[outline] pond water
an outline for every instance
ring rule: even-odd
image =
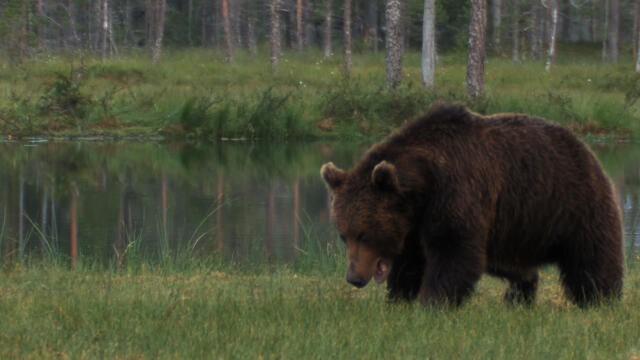
[[[0,261],[7,263],[45,254],[56,254],[73,264],[80,260],[115,264],[132,255],[150,260],[180,254],[199,258],[214,256],[239,262],[291,263],[301,256],[321,256],[336,249],[338,241],[329,220],[328,197],[319,175],[320,165],[330,160],[343,167],[353,164],[365,149],[365,145],[312,143],[287,145],[235,143],[209,145],[121,142],[36,142],[24,143],[0,142]],[[636,259],[640,245],[640,144],[595,143],[591,145],[617,186],[624,213],[628,259]]]

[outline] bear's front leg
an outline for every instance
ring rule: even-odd
[[[387,281],[388,295],[389,302],[400,302],[404,301],[409,302],[415,300],[418,295],[422,282],[422,278],[424,271],[424,257],[418,252],[418,256],[400,256],[395,260]]]
[[[426,264],[422,284],[419,293],[419,300],[424,306],[441,305],[459,306],[468,298],[473,291],[484,270],[483,255],[472,246],[465,246],[458,243],[445,250],[444,248],[427,248],[425,259]]]

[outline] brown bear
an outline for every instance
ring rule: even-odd
[[[512,303],[533,303],[536,294],[539,267],[549,264],[557,264],[567,297],[581,307],[622,296],[624,261],[621,216],[612,185],[593,153],[568,130],[540,119],[518,114],[478,115],[461,106],[440,104],[433,107],[426,116],[403,127],[370,149],[351,171],[343,171],[329,162],[322,167],[321,174],[332,195],[332,213],[341,237],[346,244],[349,263],[347,282],[362,288],[373,278],[379,283],[387,281],[389,300],[414,300],[417,296],[423,304],[442,304],[459,305],[468,298],[483,273],[506,279],[510,283],[504,299]]]

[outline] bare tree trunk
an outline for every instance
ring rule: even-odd
[[[126,0],[124,7],[125,16],[124,21],[124,31],[123,42],[125,47],[131,47],[132,43],[131,39],[132,35],[132,27],[133,23],[132,18],[132,9],[130,0]],[[69,1],[73,3],[73,0]]]
[[[472,0],[472,10],[469,34],[469,53],[467,73],[467,87],[470,98],[477,98],[483,95],[484,89],[484,71],[486,52],[486,4],[485,0]]]
[[[635,71],[640,74],[640,44],[636,43],[640,41],[640,24],[637,24],[636,28],[634,29],[635,31],[635,39],[636,37],[635,49],[636,53],[635,54],[636,58],[635,59]],[[636,0],[636,14],[635,12],[636,19],[640,18],[640,0]]]
[[[539,6],[537,2],[533,2],[527,9],[530,13],[529,20],[525,22],[529,29],[527,33],[528,42],[530,55],[532,59],[538,59],[538,47],[537,49],[538,39],[538,8]]]
[[[226,61],[229,62],[233,62],[234,58],[234,43],[232,31],[231,27],[231,23],[229,7],[229,0],[221,0],[222,8],[222,12],[224,32],[225,41]]]
[[[71,198],[70,203],[70,249],[71,263],[72,269],[76,269],[78,254],[78,219],[77,215],[78,199],[79,191],[75,183],[72,183],[70,187]]]
[[[266,221],[265,248],[267,257],[269,261],[273,260],[274,250],[274,233],[276,220],[275,217],[276,208],[275,199],[275,191],[273,183],[270,183],[268,187],[268,192],[266,204],[266,217],[265,215]]]
[[[512,20],[512,61],[516,63],[520,61],[520,43],[519,45],[520,37],[520,0],[512,0]]]
[[[493,30],[492,34],[493,36],[492,43],[494,52],[499,53],[501,49],[501,36],[502,14],[502,0],[492,0],[492,20]]]
[[[558,28],[558,23],[559,11],[558,0],[550,0],[549,8],[551,21],[551,28],[549,36],[549,42],[548,46],[547,59],[545,69],[548,72],[550,72],[551,68],[555,63],[556,57],[556,44]]]
[[[365,36],[365,44],[368,44],[373,52],[377,53],[379,49],[378,48],[379,39],[378,32],[378,0],[367,2],[367,16]]]
[[[102,0],[100,6],[100,43],[101,53],[102,59],[106,59],[108,57],[109,35],[108,37],[109,27],[109,0]]]
[[[152,23],[153,31],[152,59],[152,64],[157,64],[161,57],[163,38],[164,34],[165,22],[166,4],[166,0],[153,0],[155,4],[154,4],[153,8],[154,12],[153,18],[154,22]]]
[[[610,62],[617,63],[619,56],[619,40],[620,18],[620,0],[610,0],[610,15],[608,33],[608,44],[609,50],[608,59]]]
[[[345,0],[344,3],[344,71],[346,76],[349,77],[351,76],[352,66],[352,5],[352,0]]]
[[[270,38],[271,52],[271,60],[272,70],[275,71],[278,66],[281,54],[281,43],[282,39],[280,27],[281,24],[280,19],[280,13],[279,13],[281,4],[279,0],[271,0],[270,8],[271,26],[271,34]]]
[[[67,5],[67,10],[69,25],[69,31],[70,39],[68,39],[68,43],[70,43],[72,48],[77,48],[80,42],[80,39],[77,32],[76,19],[76,6],[74,0],[68,0]]]
[[[48,200],[48,184],[45,182],[43,185],[43,193],[41,207],[41,226],[40,224],[42,238],[41,238],[43,246],[46,246],[45,243],[47,241],[48,227],[48,206],[47,208]]]
[[[168,238],[168,208],[169,204],[168,193],[169,192],[168,187],[168,179],[166,175],[162,173],[161,180],[161,204],[162,226],[163,236],[165,239]]]
[[[609,44],[608,46],[610,11],[610,5],[609,0],[605,0],[604,5],[604,21],[602,41],[602,58],[603,62],[606,62],[608,58],[608,52]]]
[[[256,23],[256,17],[252,14],[248,17],[247,30],[247,37],[248,47],[250,55],[256,57],[258,50],[257,41],[255,29]]]
[[[332,32],[333,20],[332,22],[333,15],[332,4],[333,0],[325,0],[325,12],[324,35],[324,57],[327,58],[331,57],[333,52],[332,45]]]
[[[633,31],[632,34],[632,54],[634,62],[637,61],[636,56],[638,52],[638,28],[640,24],[639,22],[640,18],[640,2],[637,0],[634,3]]]
[[[400,0],[387,0],[385,13],[386,19],[386,38],[387,56],[386,60],[387,84],[388,88],[395,88],[401,83],[402,77],[402,64],[403,48],[401,22],[401,7],[402,5]]]
[[[19,175],[19,198],[18,231],[18,243],[19,257],[21,261],[24,257],[25,243],[25,217],[26,213],[25,206],[25,182],[23,172],[21,168]]]
[[[423,21],[422,58],[421,64],[423,81],[425,87],[432,88],[435,84],[436,53],[437,53],[435,38],[435,27],[436,13],[435,0],[425,0],[424,7]]]
[[[45,0],[36,0],[36,16],[38,17],[39,23],[37,27],[38,45],[40,48],[44,48],[46,45],[46,41],[48,37],[47,31],[48,25],[47,27],[47,22],[45,10]]]
[[[304,0],[296,0],[296,47],[298,51],[302,51],[304,48]]]
[[[640,56],[638,56],[640,53],[640,0],[635,0],[634,5],[634,20],[633,41],[632,54],[634,62],[636,63],[636,72],[640,72],[638,60]]]

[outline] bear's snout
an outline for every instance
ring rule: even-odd
[[[367,285],[369,281],[355,276],[353,276],[350,274],[348,274],[346,279],[348,283],[358,288],[362,288],[366,286]]]

